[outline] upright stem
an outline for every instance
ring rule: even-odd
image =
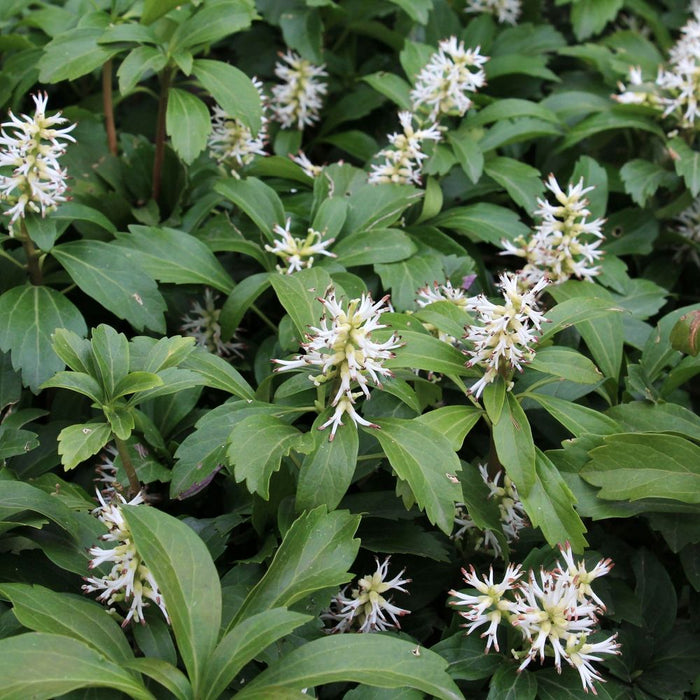
[[[113,434],[114,441],[123,466],[128,476],[130,487],[130,492],[133,497],[141,491],[141,485],[130,457],[126,443],[115,435]]]
[[[157,202],[160,195],[163,162],[164,158],[166,133],[166,115],[169,87],[172,75],[172,67],[166,66],[163,70],[160,77],[160,94],[159,98],[156,131],[155,152],[153,169],[152,198]]]
[[[114,116],[112,85],[112,75],[113,61],[110,59],[103,64],[102,73],[103,108],[104,112],[109,151],[114,155],[118,155],[118,150],[117,137]]]
[[[40,263],[40,253],[36,248],[28,232],[24,219],[20,219],[21,235],[22,244],[25,251],[27,261],[26,265],[31,283],[37,286],[41,285],[43,281]]]

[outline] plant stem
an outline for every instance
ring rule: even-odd
[[[155,152],[152,177],[152,198],[157,202],[160,195],[163,162],[165,150],[166,128],[166,114],[169,88],[172,75],[172,66],[166,66],[163,70],[160,76],[160,94],[159,98],[156,131]]]
[[[102,84],[103,106],[109,151],[114,155],[118,155],[118,146],[114,115],[112,84],[112,77],[113,61],[110,59],[103,64],[102,71]]]
[[[129,480],[130,489],[130,493],[132,497],[139,493],[141,489],[141,485],[130,457],[127,446],[125,441],[119,438],[113,433],[113,438],[119,455]]]
[[[25,221],[21,218],[21,239],[27,260],[26,264],[30,280],[33,285],[37,286],[41,285],[43,280],[40,263],[40,253],[36,248],[27,230]]]

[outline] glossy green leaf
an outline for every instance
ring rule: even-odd
[[[437,217],[432,223],[436,226],[453,230],[475,241],[483,241],[499,246],[503,239],[512,240],[520,236],[529,236],[530,231],[528,227],[522,223],[516,213],[507,208],[487,203],[480,203],[461,207],[455,207],[446,211]]]
[[[145,328],[161,333],[165,333],[165,323],[163,315],[166,305],[158,290],[155,282],[138,266],[125,255],[122,248],[117,245],[94,240],[82,240],[59,245],[52,250],[52,254],[68,272],[78,287],[118,317],[126,320],[138,330]]]
[[[452,346],[432,336],[415,331],[401,330],[400,336],[404,345],[396,351],[396,357],[385,361],[384,366],[391,368],[404,368],[419,369],[451,375],[469,375],[474,373],[466,368],[465,359],[461,352]]]
[[[456,452],[460,450],[466,436],[482,416],[482,412],[473,406],[452,405],[439,407],[421,415],[415,420],[430,427],[445,436],[450,442],[452,449]]]
[[[121,691],[138,700],[151,700],[154,696],[131,674],[107,660],[104,656],[82,642],[63,635],[31,632],[0,640],[0,653],[4,662],[0,666],[0,697],[4,700],[22,700],[28,698],[47,700],[80,688],[111,688]]]
[[[617,432],[668,432],[677,433],[696,441],[700,441],[700,417],[694,412],[682,406],[672,403],[654,403],[643,401],[634,401],[609,408],[606,412],[607,416],[617,422],[620,427]]]
[[[168,98],[166,114],[166,131],[171,139],[172,146],[185,163],[190,164],[206,147],[208,137],[211,131],[211,123],[209,111],[203,101],[191,93],[181,89],[171,87],[168,91]]]
[[[327,432],[318,430],[318,426],[324,422],[320,417],[315,422],[312,432],[314,443],[313,450],[304,457],[299,472],[296,496],[296,506],[298,511],[311,509],[325,504],[330,511],[337,507],[350,485],[356,467],[359,442],[356,425],[350,420],[345,420],[343,426],[337,430],[333,440],[329,440]],[[324,412],[323,418],[328,418]]]
[[[454,522],[454,503],[461,500],[461,493],[453,478],[461,469],[460,462],[448,439],[428,425],[419,421],[393,418],[383,418],[375,420],[380,429],[366,429],[370,434],[378,440],[397,476],[408,484],[420,507],[424,509],[429,520],[447,534],[451,533]]]
[[[606,298],[600,298],[584,296],[563,300],[546,313],[547,324],[543,326],[543,331],[540,337],[540,342],[550,338],[557,333],[567,328],[612,315],[621,314],[624,310]]]
[[[233,283],[229,275],[206,245],[190,234],[175,229],[164,227],[154,227],[131,225],[128,233],[118,234],[117,241],[125,258],[135,260],[150,276],[162,282],[181,284],[201,284],[209,286],[228,294],[233,288]]]
[[[529,493],[536,480],[535,465],[535,448],[529,423],[525,414],[517,400],[511,393],[507,392],[502,411],[498,422],[494,423],[492,428],[493,440],[499,460],[505,469],[508,475],[516,485],[522,498],[526,497]]]
[[[700,191],[700,153],[691,149],[681,138],[675,138],[669,142],[668,147],[673,150],[674,158],[674,164],[677,174],[683,178],[693,197],[696,197]]]
[[[459,131],[454,133],[449,133],[448,138],[453,151],[461,167],[472,183],[476,184],[479,180],[483,171],[484,165],[484,158],[483,153],[476,139],[468,132]]]
[[[312,619],[310,616],[280,608],[273,608],[251,616],[235,625],[220,641],[210,660],[204,685],[206,690],[202,700],[216,700],[246,663],[250,662],[268,647],[280,638],[290,633],[299,626]]]
[[[16,514],[26,510],[39,513],[55,522],[65,531],[73,535],[81,531],[80,524],[76,516],[63,502],[40,489],[27,483],[4,480],[0,492],[0,519],[5,520],[12,518]]]
[[[137,371],[130,373],[118,382],[113,391],[113,398],[119,398],[119,397],[143,391],[147,391],[160,386],[164,384],[163,380],[159,375],[149,372]]]
[[[533,360],[528,366],[537,371],[547,374],[552,375],[578,383],[585,384],[595,384],[603,380],[603,376],[590,359],[578,352],[569,348],[564,347],[550,346],[538,350]]]
[[[269,482],[273,473],[279,470],[282,457],[287,456],[292,449],[300,450],[304,436],[300,431],[275,417],[267,415],[254,415],[246,418],[236,425],[230,435],[227,455],[229,463],[232,467],[236,481],[240,482],[245,481],[249,492],[258,494],[265,499],[269,499]]]
[[[663,139],[664,133],[657,124],[649,118],[637,114],[631,110],[627,110],[622,107],[595,114],[586,118],[574,126],[564,138],[559,147],[560,150],[565,150],[596,134],[608,131],[623,129],[631,130],[635,129],[653,134]]]
[[[586,481],[600,488],[599,497],[604,499],[633,500],[644,498],[666,498],[688,503],[700,503],[700,447],[681,437],[669,434],[625,433],[606,437],[603,445],[590,451],[591,460],[584,466],[580,473]]]
[[[346,235],[359,231],[390,228],[410,205],[418,201],[424,195],[421,190],[408,185],[386,184],[366,184],[354,191],[347,201],[349,206],[348,213],[343,231]]]
[[[257,299],[271,284],[271,276],[277,273],[257,273],[242,280],[233,290],[222,307],[219,319],[222,331],[222,338],[230,338],[239,326],[246,312]]]
[[[39,386],[58,371],[63,369],[64,362],[56,356],[51,346],[51,336],[56,329],[65,328],[83,337],[86,333],[87,328],[80,312],[65,296],[54,290],[43,286],[27,285],[13,288],[0,296],[0,348],[5,352],[10,352],[13,368],[22,374],[23,383],[35,393],[39,392]]]
[[[116,385],[122,381],[128,373],[130,364],[129,357],[129,344],[125,335],[117,332],[114,328],[105,324],[101,324],[92,331],[91,343],[95,362],[107,397],[113,396]]]
[[[659,187],[673,184],[674,175],[660,165],[641,159],[631,159],[620,170],[620,175],[624,184],[625,192],[630,195],[634,202],[641,207],[645,206],[646,201],[655,194]]]
[[[490,682],[487,700],[535,700],[537,693],[537,684],[536,675],[527,671],[522,672],[518,671],[515,665],[507,665],[503,664],[496,671]]]
[[[237,68],[221,61],[206,59],[195,59],[192,70],[193,74],[227,114],[241,121],[255,133],[259,130],[261,123],[262,110],[259,92],[247,75]]]
[[[414,687],[433,697],[445,700],[458,700],[464,696],[446,672],[447,663],[442,657],[427,649],[420,648],[420,655],[415,653],[416,645],[412,642],[385,635],[358,635],[328,636],[309,642],[292,651],[254,679],[239,695],[241,700],[263,690],[272,698],[276,688],[301,688],[341,681],[353,681],[368,685],[390,688]]]
[[[254,399],[254,392],[252,388],[239,372],[227,361],[199,347],[182,363],[182,367],[193,371],[202,377],[206,386],[224,391],[243,399],[250,401]]]
[[[158,74],[167,64],[167,56],[163,51],[151,46],[138,46],[127,54],[117,70],[120,95],[125,96],[132,92],[142,77],[151,71]]]
[[[497,157],[488,159],[484,167],[484,171],[505,189],[513,201],[524,209],[530,216],[538,207],[537,200],[542,194],[544,187],[539,170],[520,161],[505,157]]]
[[[186,676],[176,667],[160,658],[138,657],[123,663],[124,668],[140,673],[153,679],[173,694],[177,700],[194,700],[192,688]],[[151,624],[150,620],[147,624]]]
[[[395,74],[384,71],[380,71],[362,77],[363,81],[369,84],[372,88],[392,101],[402,110],[411,110],[411,105],[410,93],[411,87],[407,81]]]
[[[109,615],[104,607],[77,595],[59,593],[43,586],[18,583],[1,583],[0,588],[0,595],[10,600],[14,607],[14,614],[23,626],[33,631],[61,635],[79,640],[116,663],[127,661],[133,657],[133,653],[123,632],[114,618]]]
[[[218,181],[214,186],[214,190],[234,203],[254,222],[271,243],[274,239],[273,228],[277,225],[284,227],[285,223],[284,207],[277,193],[270,187],[257,178],[249,177],[245,179],[232,178]]]
[[[195,695],[203,690],[205,666],[214,650],[217,641],[221,619],[221,592],[218,573],[205,544],[195,532],[183,522],[158,510],[144,506],[123,506],[123,513],[133,535],[136,548],[147,563],[157,582],[170,617],[174,634]]]
[[[156,20],[181,4],[179,0],[144,0],[142,13],[141,14],[141,23],[145,25],[151,24]]]
[[[406,234],[397,229],[375,229],[371,231],[355,233],[345,237],[330,249],[338,257],[338,261],[346,267],[382,263],[390,263],[406,259],[416,252],[416,246]]]
[[[112,430],[108,423],[89,423],[68,426],[59,433],[58,440],[58,452],[61,457],[61,461],[66,471],[73,468],[101,450],[110,439]]]
[[[101,403],[106,399],[100,385],[91,375],[80,372],[74,372],[62,371],[56,373],[53,377],[42,384],[40,389],[53,388],[61,388],[80,393],[86,396],[96,402]]]
[[[347,571],[354,560],[359,547],[359,540],[352,538],[359,524],[360,517],[344,511],[327,512],[323,505],[298,517],[285,534],[283,540],[263,578],[252,588],[226,632],[230,632],[238,621],[247,619],[256,614],[277,607],[287,607],[317,591],[337,587],[350,580],[351,576]]]
[[[383,287],[391,290],[392,305],[399,311],[416,308],[415,301],[418,289],[444,277],[441,261],[437,255],[422,253],[394,263],[375,263],[375,271],[380,275]]]
[[[615,420],[596,410],[553,396],[536,393],[531,393],[527,395],[538,403],[554,418],[576,437],[588,434],[603,435],[612,434],[621,430],[619,425]]]
[[[609,22],[613,21],[623,6],[623,0],[579,0],[572,5],[571,20],[576,38],[580,41],[588,38],[601,32]]]
[[[194,47],[201,44],[210,44],[249,27],[252,21],[258,17],[253,0],[220,0],[218,2],[202,7],[178,27],[172,40],[174,45],[181,49]]]

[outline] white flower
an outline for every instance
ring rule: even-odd
[[[314,366],[320,368],[321,374],[309,377],[318,386],[331,380],[335,381],[335,392],[331,404],[336,410],[332,418],[321,427],[333,426],[330,437],[332,441],[343,414],[347,413],[356,424],[373,425],[361,419],[354,409],[355,398],[361,394],[354,391],[354,385],[358,386],[362,394],[369,398],[368,380],[381,387],[380,378],[392,376],[390,370],[382,366],[383,361],[394,356],[392,350],[400,346],[399,339],[394,333],[383,343],[374,342],[371,338],[372,331],[387,327],[379,322],[381,314],[388,310],[385,306],[388,295],[374,304],[369,294],[365,294],[359,299],[353,299],[347,305],[347,311],[336,299],[334,290],[329,287],[324,298],[318,299],[326,308],[319,327],[311,327],[307,336],[308,342],[301,344],[306,353],[291,360],[273,360],[281,367],[278,371]]]
[[[463,116],[472,105],[472,101],[466,94],[475,92],[486,83],[486,76],[482,67],[489,58],[480,54],[480,47],[466,50],[462,41],[458,42],[456,36],[441,41],[438,46],[438,51],[432,55],[429,61],[416,77],[415,86],[410,94],[414,111],[424,107],[428,109],[428,118],[433,121],[444,115],[456,115]]]
[[[586,636],[569,635],[566,641],[565,658],[569,664],[577,670],[581,678],[583,687],[586,692],[591,691],[595,696],[597,692],[593,681],[604,682],[606,681],[593,666],[591,662],[601,660],[600,656],[593,655],[602,653],[611,654],[620,654],[620,645],[615,641],[617,635],[613,635],[598,643],[588,643]]]
[[[487,637],[486,652],[493,646],[499,652],[497,630],[500,622],[514,607],[514,602],[505,598],[505,594],[513,590],[515,584],[522,575],[521,566],[509,564],[500,583],[494,583],[492,566],[487,577],[483,576],[483,581],[479,580],[474,567],[470,566],[469,574],[463,567],[462,572],[465,582],[472,588],[476,589],[478,595],[467,594],[454,590],[448,592],[457,599],[450,604],[458,606],[465,605],[469,607],[469,611],[458,613],[467,620],[468,624],[464,625],[467,629],[467,634],[488,623],[488,628],[480,637]]]
[[[96,474],[95,483],[103,485],[100,489],[103,499],[111,500],[120,492],[122,488],[117,478],[117,467],[113,461],[119,453],[115,447],[108,445],[105,450],[101,455],[102,462],[95,467]]]
[[[250,128],[235,118],[231,117],[218,105],[214,105],[212,119],[212,130],[208,138],[208,144],[210,155],[216,159],[219,164],[224,163],[233,168],[232,173],[235,174],[236,169],[251,163],[256,155],[267,155],[264,149],[267,138],[267,126],[268,120],[264,112],[268,101],[263,92],[263,83],[256,78],[252,78],[252,82],[259,92],[263,110],[261,121],[261,126],[255,137]]]
[[[335,241],[334,237],[323,241],[323,234],[311,228],[307,229],[307,235],[305,239],[293,237],[289,230],[291,221],[288,217],[284,228],[277,223],[272,231],[281,237],[274,240],[274,246],[265,244],[264,249],[281,257],[287,267],[286,274],[290,274],[312,266],[314,260],[314,256],[319,254],[329,257],[337,257],[334,253],[329,252],[326,248]],[[286,272],[281,267],[277,266],[279,272]]]
[[[567,577],[576,589],[579,601],[582,601],[588,598],[592,598],[603,611],[606,607],[602,600],[595,594],[591,587],[592,581],[601,576],[608,574],[612,568],[613,564],[612,560],[608,558],[600,560],[591,571],[586,570],[585,561],[581,560],[577,563],[573,560],[573,553],[568,542],[564,545],[559,547],[564,560],[564,567],[561,563],[557,563],[558,570],[561,577]]]
[[[409,111],[403,111],[398,115],[404,133],[394,133],[388,136],[390,147],[383,149],[377,154],[377,158],[384,158],[383,162],[372,166],[368,181],[374,184],[380,183],[421,184],[420,170],[423,162],[428,156],[423,150],[423,141],[439,141],[442,137],[437,124],[433,124],[427,128],[415,129],[413,125],[414,116]]]
[[[327,85],[319,80],[328,75],[325,69],[325,65],[315,65],[292,51],[288,51],[281,56],[283,62],[277,62],[275,66],[275,75],[285,82],[272,88],[272,102],[271,107],[274,118],[285,128],[291,128],[295,127],[300,130],[318,121],[323,97],[327,91]]]
[[[499,374],[509,379],[515,369],[522,371],[522,365],[532,360],[535,351],[530,347],[536,343],[538,336],[533,332],[532,327],[539,331],[545,319],[543,314],[537,310],[537,295],[547,284],[547,279],[541,279],[533,288],[526,292],[519,291],[517,277],[511,273],[503,273],[500,278],[500,285],[503,291],[504,305],[493,304],[482,294],[468,300],[468,309],[476,312],[482,325],[468,325],[465,339],[473,343],[473,349],[466,352],[472,356],[466,366],[481,365],[485,370],[485,375],[469,389],[478,398],[487,384],[492,383]]]
[[[12,167],[12,175],[0,175],[0,199],[8,200],[14,205],[4,213],[10,217],[10,229],[17,219],[26,215],[27,209],[44,215],[65,200],[67,172],[60,167],[59,159],[65,152],[67,144],[59,139],[76,142],[69,132],[75,128],[75,124],[59,129],[53,128],[68,121],[59,114],[47,117],[45,113],[48,97],[45,93],[32,95],[36,110],[32,117],[23,114],[21,119],[9,112],[11,121],[3,123],[0,135],[0,167]],[[9,135],[4,128],[13,129]]]
[[[497,19],[499,23],[506,23],[515,25],[521,13],[521,0],[467,0],[467,5],[464,12],[473,13],[488,13],[494,15]]]
[[[660,108],[661,104],[660,102],[659,91],[655,83],[644,81],[641,67],[629,66],[628,73],[629,77],[628,84],[618,81],[617,86],[620,94],[613,94],[611,98],[621,104],[627,104],[644,105],[656,108]]]
[[[327,631],[334,634],[349,631],[355,624],[359,633],[368,633],[396,628],[400,628],[399,617],[410,613],[410,611],[395,606],[383,596],[390,590],[396,590],[407,593],[404,584],[410,583],[411,579],[402,578],[405,569],[392,579],[386,582],[390,557],[386,557],[382,563],[375,557],[377,567],[375,572],[359,579],[357,588],[352,589],[350,597],[346,595],[347,587],[344,588],[332,599],[329,610],[321,615],[322,619],[332,620],[337,623]]]
[[[600,273],[600,267],[594,264],[604,254],[598,249],[604,238],[601,228],[605,220],[601,218],[589,221],[588,199],[583,196],[594,187],[584,187],[582,177],[576,185],[569,184],[566,194],[560,187],[552,173],[544,184],[556,196],[554,204],[545,199],[537,199],[539,207],[534,214],[542,219],[535,228],[535,232],[527,241],[521,236],[512,242],[504,240],[502,244],[505,249],[502,255],[516,255],[528,261],[518,275],[521,286],[527,288],[546,278],[553,284],[564,282],[572,276],[589,281]]]
[[[464,289],[460,287],[454,288],[449,280],[445,284],[441,284],[434,282],[432,286],[428,285],[417,290],[418,297],[416,301],[419,307],[422,308],[432,303],[443,301],[451,303],[460,308],[466,308],[467,300]]]
[[[113,566],[109,574],[102,577],[87,577],[82,588],[86,593],[102,591],[96,599],[109,605],[115,602],[129,602],[129,611],[121,626],[126,626],[132,618],[135,622],[145,623],[142,610],[148,606],[148,600],[152,601],[161,609],[166,621],[170,622],[164,601],[152,573],[135,547],[130,529],[123,516],[121,505],[137,506],[145,503],[142,492],[128,502],[118,493],[113,501],[106,501],[98,490],[97,495],[101,506],[93,511],[94,515],[108,527],[108,533],[102,536],[101,540],[118,543],[112,549],[90,548],[88,553],[93,557],[88,568],[93,569],[106,562],[112,562]]]
[[[216,295],[208,287],[204,293],[204,304],[202,305],[199,301],[193,302],[190,313],[182,317],[180,328],[181,332],[190,337],[194,337],[198,346],[205,348],[210,352],[221,357],[228,357],[234,355],[243,357],[241,350],[246,346],[238,341],[236,333],[230,341],[223,341],[221,335],[221,328],[220,321],[221,309],[215,307]]]
[[[297,155],[290,155],[291,160],[301,167],[306,175],[311,178],[315,178],[319,176],[323,170],[323,166],[316,165],[311,162],[304,152],[300,150]]]

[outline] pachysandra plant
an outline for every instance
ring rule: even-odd
[[[601,697],[683,700],[697,695],[700,649],[697,566],[700,459],[698,405],[698,262],[700,1],[502,0],[283,3],[228,0],[192,2],[51,0],[0,5],[0,175],[0,509],[0,695],[14,698],[80,696],[218,698],[425,696],[446,699]]]

